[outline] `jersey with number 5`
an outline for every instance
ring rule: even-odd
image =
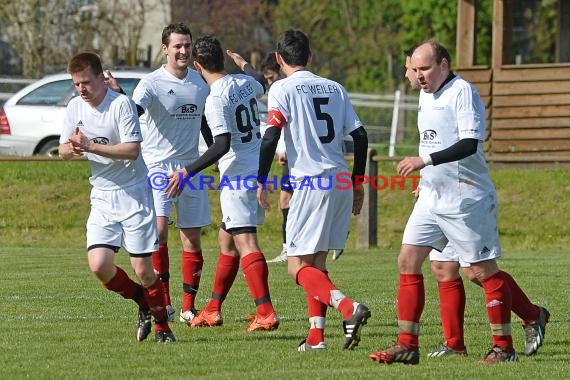
[[[268,96],[268,125],[283,128],[287,156],[291,174],[295,178],[312,177],[321,175],[326,170],[336,168],[342,171],[347,171],[347,167],[342,150],[343,137],[363,125],[353,109],[347,93],[343,86],[336,82],[316,75],[308,71],[298,71],[287,77],[276,82],[271,86]]]
[[[250,76],[241,74],[228,74],[212,83],[210,94],[206,100],[205,111],[206,118],[214,136],[226,133],[231,133],[230,150],[219,161],[220,174],[231,180],[238,178],[236,177],[256,176],[259,164],[259,155],[261,140],[259,112],[256,98],[262,95],[264,90],[262,85]]]

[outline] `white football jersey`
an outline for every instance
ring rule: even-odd
[[[478,148],[476,153],[461,160],[432,166],[427,166],[420,171],[421,177],[421,188],[420,195],[434,212],[447,213],[459,213],[467,207],[480,200],[495,190],[489,175],[484,155],[482,142],[485,138],[486,118],[484,105],[475,87],[468,82],[457,76],[436,93],[432,94],[421,91],[419,100],[418,127],[420,136],[419,155],[424,156],[447,148],[465,138],[473,138],[479,140]]]
[[[209,92],[209,87],[200,75],[194,70],[189,69],[185,78],[180,79],[169,73],[164,65],[143,78],[136,87],[133,94],[133,100],[145,110],[145,114],[141,118],[147,122],[142,124],[143,139],[142,150],[144,159],[147,164],[157,163],[169,159],[186,160],[193,161],[199,157],[198,147],[199,143],[201,123],[206,98]]]
[[[206,100],[205,113],[208,123],[214,137],[226,133],[231,133],[231,142],[230,149],[219,161],[220,174],[229,180],[234,180],[239,176],[242,180],[247,176],[256,176],[259,164],[259,154],[261,143],[260,121],[256,98],[262,95],[264,91],[263,86],[252,77],[244,74],[228,74],[212,83],[210,94]]]
[[[128,142],[138,142],[142,141],[140,126],[135,105],[128,97],[108,89],[103,101],[95,108],[88,104],[79,96],[72,99],[67,106],[63,128],[60,138],[60,143],[65,143],[74,133],[77,127],[89,139],[99,144],[112,145]],[[122,160],[109,158],[90,153],[83,153],[89,160],[92,172],[90,183],[94,187],[101,190],[114,190],[128,187],[146,180],[147,168],[140,153],[136,160]]]
[[[341,171],[348,171],[342,149],[343,137],[363,125],[353,109],[347,93],[343,86],[338,83],[303,70],[294,73],[290,76],[275,82],[270,88],[268,96],[268,125],[284,128],[284,137],[288,161],[291,174],[294,178],[300,179],[306,176],[318,176],[328,169],[337,168]]]

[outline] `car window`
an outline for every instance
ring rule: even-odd
[[[136,86],[140,80],[139,78],[116,78],[124,92],[130,97],[132,97],[134,90]]]
[[[45,84],[37,88],[20,99],[17,103],[19,105],[46,105],[55,106],[62,103],[61,102],[72,89],[72,83],[71,79],[66,79]]]

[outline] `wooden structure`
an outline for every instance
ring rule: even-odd
[[[570,41],[567,36],[570,31],[570,2],[558,1],[559,22],[557,48],[557,61],[567,63],[537,64],[504,64],[512,61],[511,50],[513,23],[513,0],[494,0],[493,5],[492,56],[491,66],[474,66],[475,48],[475,24],[478,0],[458,0],[457,45],[457,57],[455,70],[466,79],[475,84],[486,105],[488,134],[486,145],[487,157],[491,163],[518,163],[535,166],[551,166],[556,163],[570,164]]]

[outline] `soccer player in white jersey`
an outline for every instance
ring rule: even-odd
[[[497,224],[498,210],[496,192],[489,175],[484,156],[482,143],[485,137],[485,107],[474,86],[451,72],[451,56],[441,44],[431,40],[417,47],[412,55],[411,64],[422,89],[419,102],[418,127],[420,135],[419,157],[407,157],[398,163],[397,172],[405,177],[416,170],[421,170],[421,191],[405,229],[398,261],[400,272],[397,306],[399,334],[396,344],[388,349],[370,354],[372,360],[388,364],[396,362],[411,364],[419,364],[419,322],[425,301],[425,294],[421,265],[432,249],[442,250],[449,240],[457,253],[459,260],[470,265],[463,269],[479,281],[483,288],[494,344],[480,363],[488,364],[518,360],[511,337],[511,305],[524,301],[512,290],[517,283],[509,274],[499,269],[496,260],[501,255]],[[541,345],[549,315],[546,309],[533,305],[534,315],[532,326],[537,336],[536,344]]]
[[[286,148],[294,192],[291,201],[286,230],[289,275],[305,290],[310,327],[308,334],[298,347],[298,351],[313,351],[326,349],[324,332],[327,307],[334,307],[342,314],[345,337],[343,349],[352,349],[359,343],[361,327],[366,323],[371,314],[368,308],[344,295],[329,278],[326,263],[328,249],[344,249],[352,213],[359,214],[364,196],[363,188],[358,186],[339,187],[339,181],[344,174],[349,186],[352,180],[342,151],[342,139],[347,133],[353,137],[355,145],[355,158],[352,178],[364,174],[368,142],[366,133],[350,102],[348,95],[343,86],[331,80],[318,76],[307,70],[311,54],[309,39],[302,31],[290,29],[284,32],[277,45],[276,54],[277,61],[286,77],[273,84],[268,93],[268,127],[263,139],[260,158],[258,197],[263,206],[268,206],[260,187],[266,180],[280,135],[284,131]]]
[[[149,170],[149,180],[152,186],[158,227],[159,247],[153,254],[154,267],[165,286],[170,319],[174,318],[175,312],[171,305],[169,289],[170,270],[169,265],[168,236],[169,219],[172,205],[176,208],[176,224],[179,229],[182,246],[182,260],[183,294],[180,321],[187,322],[195,316],[195,298],[199,287],[203,263],[203,259],[200,234],[201,228],[210,224],[210,209],[207,190],[201,189],[195,182],[195,189],[188,188],[176,199],[169,199],[164,191],[167,182],[155,181],[195,161],[200,156],[198,150],[200,131],[209,133],[209,129],[203,121],[203,112],[206,98],[209,92],[209,87],[195,70],[189,69],[192,38],[191,32],[185,24],[177,23],[166,26],[162,33],[162,51],[166,58],[166,63],[140,81],[133,93],[133,99],[139,109],[139,114],[145,111],[146,124],[142,129],[143,135],[142,152],[144,160]],[[204,139],[208,142],[209,138],[206,134]]]
[[[470,265],[461,261],[449,241],[441,252],[433,248],[429,255],[431,272],[437,281],[440,301],[440,317],[444,335],[444,341],[426,355],[432,358],[454,355],[466,355],[467,351],[464,339],[464,314],[466,299],[464,284],[459,273],[460,266],[468,266]],[[517,283],[513,281],[509,284],[513,298],[519,301],[512,304],[512,311],[522,319],[526,337],[525,350],[526,355],[533,355],[539,349],[538,336],[533,325],[535,321],[537,307],[531,303]],[[405,51],[405,59],[406,77],[410,83],[410,87],[414,90],[420,90],[420,84],[412,68],[411,57],[415,47]],[[472,272],[468,271],[466,273],[471,281],[481,287],[481,285]],[[421,189],[421,184],[417,191]]]
[[[268,267],[257,241],[257,226],[260,222],[258,218],[260,212],[256,194],[256,182],[261,139],[259,115],[256,98],[264,94],[263,78],[258,81],[249,75],[237,74],[230,75],[225,72],[224,55],[220,41],[213,36],[204,36],[196,40],[192,50],[192,55],[196,69],[204,78],[210,87],[210,94],[206,101],[205,114],[214,138],[214,143],[197,161],[173,174],[169,185],[166,191],[173,196],[177,196],[190,177],[217,161],[219,165],[220,175],[222,223],[219,232],[220,253],[210,301],[191,322],[192,327],[221,325],[223,321],[221,313],[221,305],[233,283],[241,262],[243,273],[256,307],[256,313],[246,331],[262,330],[267,331],[275,329],[280,325],[271,300],[268,283]],[[243,70],[255,73],[254,68],[248,65]]]
[[[71,100],[67,107],[63,130],[60,139],[59,153],[64,160],[83,155],[87,157],[91,166],[91,210],[87,224],[87,247],[89,268],[105,288],[137,303],[139,307],[139,319],[136,330],[136,341],[145,340],[151,330],[151,314],[155,319],[155,341],[167,343],[174,342],[175,338],[168,325],[163,286],[153,271],[151,255],[157,244],[157,232],[151,192],[147,184],[147,170],[140,154],[141,131],[135,105],[125,96],[107,89],[100,59],[95,53],[79,53],[69,61],[68,70],[79,96]],[[124,270],[115,265],[114,256],[122,245],[129,253],[132,267],[141,284],[132,281]]]

